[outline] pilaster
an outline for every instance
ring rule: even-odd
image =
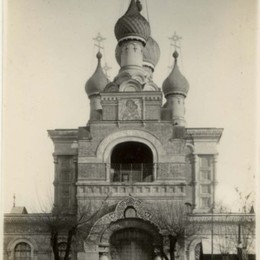
[[[195,209],[195,210],[199,208],[199,170],[198,159],[199,159],[197,154],[193,154],[192,158],[193,176],[193,209]]]
[[[55,154],[53,154],[54,171],[54,183],[53,181],[54,189],[54,207],[57,207],[58,203],[59,190],[58,175],[58,156]]]
[[[214,154],[216,155],[213,155],[213,159],[212,162],[213,166],[211,167],[213,167],[212,176],[212,203],[214,207],[215,205],[215,198],[216,188],[217,182],[216,178],[217,174],[217,166],[218,154]]]

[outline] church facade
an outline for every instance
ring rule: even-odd
[[[202,237],[210,237],[211,224],[221,225],[225,219],[220,215],[213,215],[211,211],[214,205],[217,168],[218,145],[223,129],[215,128],[187,128],[185,118],[185,100],[188,94],[189,84],[186,78],[182,75],[178,66],[178,52],[173,53],[174,65],[172,71],[160,87],[153,80],[153,73],[160,58],[160,49],[156,41],[151,36],[151,29],[149,23],[141,14],[141,5],[139,1],[132,0],[126,12],[115,24],[115,35],[118,41],[116,48],[116,59],[121,69],[111,83],[101,68],[102,53],[97,52],[97,69],[87,82],[85,88],[90,101],[90,115],[88,125],[75,129],[57,129],[47,131],[54,144],[53,152],[55,173],[54,188],[54,210],[61,211],[73,215],[79,214],[79,210],[85,208],[91,203],[99,205],[106,201],[111,209],[99,218],[92,226],[85,240],[77,247],[72,248],[71,259],[143,259],[163,259],[159,249],[164,248],[167,256],[167,239],[149,205],[173,205],[177,203],[185,205],[194,221],[204,223],[206,231],[196,234],[185,242],[184,250],[177,257],[190,260],[199,259],[198,250]],[[5,215],[5,234],[4,255],[5,259],[36,259],[41,260],[54,259],[50,244],[50,234],[39,222],[39,218],[44,218],[45,214],[29,214],[20,212]],[[239,215],[232,216],[234,223],[238,221]],[[253,221],[254,215],[248,217]]]

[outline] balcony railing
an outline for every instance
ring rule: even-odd
[[[153,175],[154,167],[152,163],[150,164],[142,164],[144,163],[139,164],[133,163],[135,164],[111,164],[110,175],[110,180],[113,182],[136,183],[134,182],[152,182],[153,180]]]

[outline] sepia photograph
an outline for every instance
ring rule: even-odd
[[[260,185],[257,152],[257,93],[257,1],[231,0],[160,0],[5,0],[3,4],[3,35],[2,140],[2,211],[3,227],[0,259],[9,260],[256,260],[259,255],[257,244],[256,219],[258,210],[257,189]]]

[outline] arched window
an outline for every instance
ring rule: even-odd
[[[111,182],[130,182],[132,183],[137,182],[149,182],[153,181],[153,155],[151,149],[146,145],[142,143],[138,142],[128,141],[130,142],[125,142],[117,144],[112,151],[111,158]]]
[[[59,243],[59,256],[61,260],[64,259],[66,251],[67,245],[68,244],[64,242],[60,242],[62,243]],[[71,252],[69,255],[69,259],[71,259]]]
[[[24,242],[20,242],[22,243],[18,243],[15,247],[14,252],[14,259],[17,260],[31,260],[32,258],[32,250],[30,245]]]

